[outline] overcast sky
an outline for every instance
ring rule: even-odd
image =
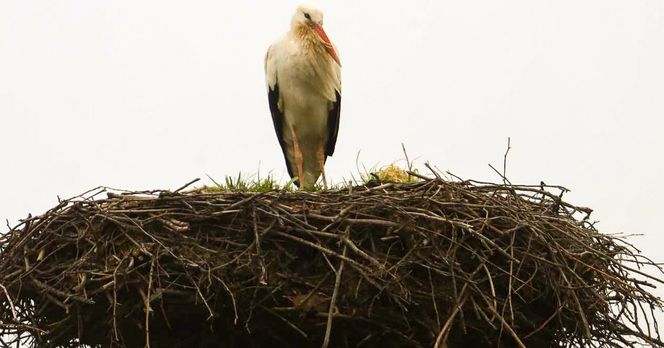
[[[366,167],[388,164],[402,157],[401,142],[405,143],[410,156],[466,178],[500,181],[487,164],[501,165],[507,138],[513,139],[507,171],[512,182],[560,184],[572,190],[567,200],[594,208],[600,231],[644,234],[631,240],[649,256],[664,263],[662,222],[664,189],[664,0],[348,1],[318,1],[325,12],[325,31],[339,48],[343,69],[343,104],[337,149],[327,166],[328,175],[338,181],[356,171],[356,156]],[[240,172],[270,172],[286,181],[287,174],[269,115],[263,72],[263,58],[268,45],[288,28],[296,1],[244,1],[0,0],[0,217],[14,224],[29,213],[38,214],[57,204],[56,196],[67,197],[100,185],[129,189],[176,188],[196,177],[222,178]]]

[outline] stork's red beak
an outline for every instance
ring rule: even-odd
[[[339,58],[337,55],[335,50],[324,30],[321,25],[316,24],[312,24],[311,26],[314,31],[318,34],[327,51],[337,64],[341,65]]]

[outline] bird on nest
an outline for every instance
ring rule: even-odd
[[[269,47],[265,59],[265,71],[269,105],[275,131],[284,156],[288,173],[299,188],[312,188],[322,174],[324,187],[328,187],[324,169],[326,159],[334,153],[339,126],[341,95],[341,65],[337,50],[323,29],[323,12],[313,5],[306,3],[298,6],[292,16],[290,29]]]

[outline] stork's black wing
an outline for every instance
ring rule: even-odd
[[[328,115],[328,134],[327,143],[325,148],[325,152],[326,156],[332,156],[334,152],[339,128],[340,113],[341,97],[339,91],[335,91],[335,95],[336,99]]]
[[[268,89],[268,98],[270,110],[272,117],[273,123],[277,137],[283,153],[289,175],[292,179],[295,176],[292,169],[291,164],[287,155],[283,132],[284,132],[284,116],[283,112],[279,109],[278,105],[279,97],[279,86],[277,82],[272,89],[270,86]]]

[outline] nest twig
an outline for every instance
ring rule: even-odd
[[[31,347],[126,346],[183,347],[443,347],[470,346],[529,347],[634,347],[641,343],[664,347],[654,320],[663,303],[646,289],[663,282],[640,269],[644,264],[660,268],[619,237],[599,233],[588,219],[591,210],[564,202],[556,187],[447,181],[437,178],[411,184],[393,184],[320,192],[221,193],[149,191],[117,193],[101,188],[62,202],[44,214],[29,218],[0,238],[0,343],[9,344],[19,340]]]

